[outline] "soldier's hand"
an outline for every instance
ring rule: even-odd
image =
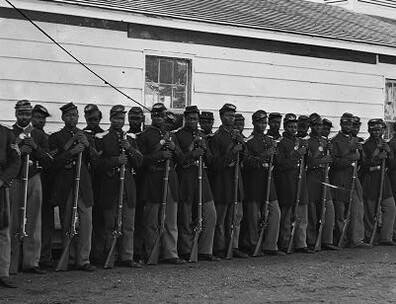
[[[202,150],[207,150],[207,146],[205,140],[201,139],[197,140],[197,145],[198,147],[204,149]]]
[[[127,139],[122,139],[120,142],[120,146],[127,151],[129,151],[131,149],[131,145]]]
[[[73,147],[70,151],[72,155],[76,155],[83,152],[85,149],[85,147],[83,143],[78,143],[77,145]]]
[[[306,147],[302,146],[304,147],[300,147],[296,152],[297,152],[299,156],[303,156],[305,155],[307,151]]]
[[[81,143],[86,147],[90,146],[89,145],[89,142],[85,134],[81,132],[79,133],[78,133],[77,137],[80,143]]]
[[[235,145],[234,146],[232,150],[234,154],[238,153],[238,152],[242,151],[243,147],[242,144],[239,143]]]
[[[119,154],[118,160],[118,164],[121,165],[126,164],[128,160],[128,158],[125,154],[121,154],[120,156]]]
[[[173,151],[174,149],[175,151],[176,146],[174,142],[170,140],[167,140],[165,143],[165,147]]]
[[[386,153],[390,153],[391,152],[390,148],[388,144],[384,142],[382,146],[382,148]]]
[[[23,142],[23,144],[30,146],[33,150],[36,150],[38,146],[37,145],[32,137],[26,137]]]
[[[349,160],[353,162],[358,161],[360,158],[360,153],[352,153],[354,154],[350,154],[347,158]]]
[[[162,159],[171,159],[173,155],[173,153],[171,151],[167,150],[163,151],[162,152]]]
[[[356,141],[358,140],[352,140],[350,144],[350,150],[362,150],[362,144],[358,142]]]
[[[193,157],[196,158],[197,158],[204,155],[205,152],[204,149],[200,148],[196,148],[198,149],[193,150]]]
[[[331,155],[326,155],[321,158],[321,162],[326,164],[327,163],[332,163],[333,160]]]
[[[380,160],[387,159],[388,157],[387,153],[384,151],[380,153],[379,152],[378,157]]]
[[[31,154],[32,152],[32,147],[28,145],[22,145],[24,146],[20,147],[20,151],[22,155],[24,155]]]

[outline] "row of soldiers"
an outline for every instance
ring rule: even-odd
[[[283,254],[293,252],[312,253],[316,250],[337,250],[344,245],[353,248],[369,248],[374,241],[381,245],[394,246],[395,203],[393,198],[396,187],[395,137],[388,143],[382,139],[385,127],[383,119],[371,119],[368,124],[369,137],[365,142],[358,137],[360,118],[344,112],[340,121],[341,131],[328,140],[332,123],[316,114],[297,117],[289,112],[283,119],[284,134],[279,134],[283,115],[259,110],[252,115],[253,131],[249,137],[243,136],[244,118],[232,104],[226,104],[219,110],[221,126],[212,134],[214,118],[212,112],[202,112],[195,106],[185,107],[183,126],[175,131],[176,117],[161,103],[154,104],[151,110],[151,125],[143,129],[144,115],[140,107],[132,107],[128,114],[129,131],[123,132],[127,112],[121,104],[110,109],[110,127],[106,132],[99,127],[103,115],[96,105],[88,104],[84,110],[87,126],[83,131],[77,128],[79,115],[77,107],[71,102],[60,108],[64,127],[50,136],[43,131],[49,112],[41,105],[32,106],[28,100],[21,100],[15,105],[16,123],[10,128],[0,126],[0,286],[16,287],[9,277],[10,263],[14,273],[20,268],[25,272],[44,274],[43,267],[54,267],[51,248],[54,222],[54,206],[58,206],[64,246],[73,234],[70,227],[78,227],[78,234],[67,253],[68,268],[94,272],[96,268],[91,263],[108,265],[109,252],[113,250],[116,239],[116,259],[119,266],[138,268],[145,262],[155,264],[160,261],[177,265],[199,260],[216,261],[225,258]],[[16,249],[21,245],[21,263]]]

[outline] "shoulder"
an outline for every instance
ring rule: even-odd
[[[12,126],[7,125],[2,123],[0,123],[0,128],[4,129],[5,130],[12,131],[13,130]]]

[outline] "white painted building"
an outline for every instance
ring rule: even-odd
[[[351,12],[342,8],[299,0],[211,0],[188,0],[184,1],[156,0],[9,0],[52,37],[79,59],[109,82],[149,108],[153,102],[162,101],[177,113],[184,105],[195,104],[201,109],[217,112],[223,103],[231,102],[244,114],[249,128],[251,114],[258,109],[288,113],[306,114],[317,112],[330,119],[337,125],[341,114],[348,111],[362,117],[364,131],[368,118],[385,116],[385,105],[393,110],[396,101],[396,49],[396,25],[376,18]],[[0,5],[0,120],[9,124],[14,120],[14,104],[19,99],[25,98],[48,107],[51,113],[48,126],[52,131],[61,127],[59,106],[71,100],[78,105],[81,113],[86,103],[97,103],[104,113],[103,122],[107,122],[110,107],[116,103],[132,107],[132,102],[100,80],[71,58],[3,0]]]

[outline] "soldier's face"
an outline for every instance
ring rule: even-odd
[[[359,134],[360,128],[360,124],[352,124],[351,131],[351,133],[353,136],[357,136],[358,132]]]
[[[252,124],[254,125],[254,130],[258,132],[264,132],[267,126],[267,119],[265,118],[262,119],[258,121],[256,121]]]
[[[234,127],[241,133],[243,132],[245,124],[244,121],[235,121],[234,123]]]
[[[62,119],[64,122],[66,127],[70,127],[68,128],[74,127],[77,125],[79,116],[78,114],[78,110],[77,109],[73,109],[69,111],[62,115]]]
[[[326,125],[323,125],[322,130],[322,135],[326,137],[328,137],[330,134],[330,130],[331,130],[330,126]]]
[[[309,125],[306,123],[300,123],[297,128],[298,132],[303,133],[307,133],[308,129],[309,129]]]
[[[91,113],[85,115],[86,122],[89,129],[94,129],[99,126],[102,116],[100,112],[99,111],[95,111]]]
[[[211,133],[213,126],[213,122],[214,124],[213,120],[206,120],[204,119],[200,121],[200,125],[202,129],[203,129],[205,133]]]
[[[297,132],[297,122],[290,122],[284,127],[286,128],[284,128],[287,135],[292,136],[296,134]]]
[[[128,121],[131,128],[138,129],[140,129],[143,122],[143,117],[135,115],[129,115],[128,117]]]
[[[165,121],[165,113],[161,112],[163,113],[153,113],[151,114],[152,124],[155,127],[160,128],[164,127]]]
[[[198,124],[199,118],[198,113],[190,113],[185,116],[185,126],[195,130],[198,128]]]
[[[382,133],[382,128],[375,128],[377,129],[373,129],[369,131],[371,137],[375,138],[373,139],[377,139],[381,138],[383,131]]]
[[[269,126],[271,130],[279,130],[280,128],[281,122],[281,118],[272,118],[269,122]]]
[[[32,113],[32,117],[31,121],[34,128],[35,127],[42,130],[46,123],[46,116],[43,114],[39,112],[34,112]]]
[[[316,135],[321,135],[323,130],[323,124],[319,123],[315,124],[311,127],[311,129],[313,134]]]
[[[16,114],[17,123],[19,126],[24,127],[28,126],[31,120],[32,116],[32,111],[30,110],[16,110],[15,116]]]
[[[110,118],[111,126],[113,128],[116,130],[121,130],[123,127],[125,123],[125,114],[121,113],[115,115]]]
[[[235,112],[231,111],[226,111],[228,112],[223,113],[220,118],[221,118],[222,124],[226,126],[232,126],[234,125],[235,117]]]
[[[351,134],[352,128],[352,122],[346,121],[348,122],[343,122],[339,125],[341,125],[341,131],[346,134]]]

